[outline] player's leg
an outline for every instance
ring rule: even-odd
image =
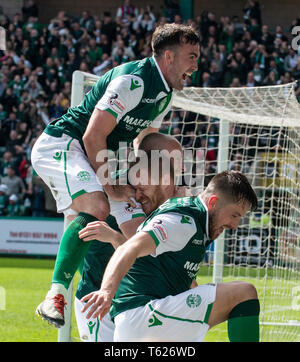
[[[228,320],[228,337],[231,342],[259,342],[259,313],[260,309],[259,302],[256,290],[252,284],[244,282],[230,282],[228,283],[221,283],[217,285],[216,299],[213,305],[208,324],[212,327],[227,320]]]
[[[103,221],[105,213],[101,214],[93,212],[92,205],[96,204],[99,209],[109,211],[106,198],[102,191],[83,194],[79,199],[90,206],[86,207],[82,204],[79,207],[82,211],[74,218],[65,230],[61,239],[53,273],[51,287],[44,301],[37,307],[37,313],[54,325],[58,327],[64,324],[64,310],[63,306],[69,286],[76,272],[80,267],[90,245],[90,242],[84,242],[79,238],[78,233],[90,222],[98,220],[99,216]],[[71,209],[75,209],[74,202]]]
[[[97,220],[105,220],[109,213],[109,205],[106,197],[94,171],[91,167],[78,141],[73,139],[66,135],[59,138],[55,138],[44,134],[38,141],[33,150],[32,155],[33,167],[50,188],[57,204],[58,213],[71,208],[79,213],[68,226],[64,232],[60,244],[56,260],[51,287],[46,297],[45,301],[40,304],[37,309],[37,313],[58,327],[64,324],[64,309],[66,292],[77,269],[80,265],[86,253],[90,243],[83,242],[78,236],[78,232],[86,226],[89,222]]]
[[[78,211],[78,215],[73,219],[64,232],[60,244],[56,260],[52,281],[52,283],[63,285],[66,292],[75,273],[87,252],[90,242],[84,242],[79,238],[78,233],[90,222],[98,220],[105,220],[109,213],[109,206],[106,197],[103,192],[99,192],[86,193],[73,200],[72,209]],[[60,292],[64,292],[63,288]]]

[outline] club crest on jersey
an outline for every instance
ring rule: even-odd
[[[196,307],[200,306],[202,300],[200,295],[196,294],[191,294],[187,296],[186,302],[187,306],[191,308],[198,308]]]
[[[91,177],[89,172],[87,171],[80,171],[77,175],[77,180],[82,182],[86,182],[90,181]]]

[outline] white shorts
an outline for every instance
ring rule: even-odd
[[[212,284],[205,284],[189,290],[177,295],[154,300],[143,306],[123,312],[116,316],[114,321],[115,325],[114,342],[202,342],[209,328],[208,321],[212,306],[216,296],[216,285]]]
[[[35,143],[32,150],[31,159],[33,168],[50,189],[56,202],[58,212],[62,212],[70,207],[73,199],[85,193],[89,193],[97,191],[104,191],[79,142],[79,141],[65,134],[58,138],[43,133]]]
[[[86,342],[113,342],[114,328],[114,323],[111,321],[109,313],[108,315],[107,313],[101,321],[97,318],[86,319],[86,315],[88,312],[88,310],[83,313],[81,311],[84,305],[84,302],[82,302],[77,298],[75,297],[74,307],[77,324],[78,329],[81,341]]]

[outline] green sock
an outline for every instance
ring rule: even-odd
[[[78,233],[81,230],[90,222],[98,220],[98,219],[91,215],[86,213],[81,212],[68,226],[64,232],[61,240],[57,256],[52,279],[52,283],[59,283],[64,285],[67,290],[76,271],[81,265],[90,245],[90,242],[84,242],[79,238]]]
[[[230,342],[259,342],[259,317],[260,307],[258,299],[252,299],[243,302],[234,307],[230,313],[228,320],[228,335]]]

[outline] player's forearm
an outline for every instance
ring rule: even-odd
[[[107,169],[107,161],[110,156],[111,158],[110,152],[114,157],[114,152],[107,150],[107,137],[112,131],[116,125],[115,117],[108,112],[99,110],[100,109],[95,108],[92,114],[89,122],[85,132],[82,139],[84,144],[87,155],[90,163],[98,177],[102,185],[105,185],[106,183],[110,183],[110,175]]]
[[[149,234],[145,232],[139,232],[118,248],[113,255],[108,264],[104,274],[103,280],[101,286],[101,291],[108,293],[113,297],[121,281],[126,274],[134,263],[137,258],[149,255],[155,251],[156,247],[155,242]]]
[[[100,179],[101,184],[103,185],[105,180],[108,176],[107,163],[107,156],[108,158],[107,149],[107,145],[106,140],[101,137],[97,137],[93,135],[89,135],[83,137],[84,146],[90,163],[95,172]]]
[[[129,247],[126,243],[117,248],[117,249],[110,260],[106,268],[102,282],[101,287],[101,291],[106,292],[113,298],[121,281],[126,274],[134,263],[136,259],[136,254],[135,250]]]
[[[114,231],[114,233],[110,242],[114,248],[115,249],[116,249],[123,244],[124,244],[127,239],[124,235],[116,231]]]

